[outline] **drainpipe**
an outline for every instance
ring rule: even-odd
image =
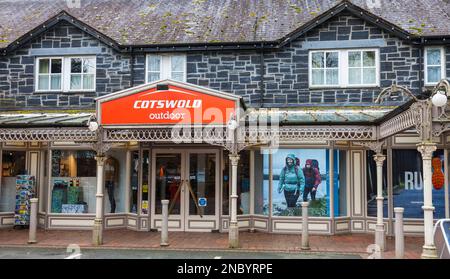
[[[264,52],[263,48],[261,48],[260,57],[260,65],[261,71],[260,75],[261,79],[260,86],[260,102],[259,106],[261,109],[264,105],[265,86],[264,77],[265,69],[264,56]]]
[[[419,49],[419,89],[419,94],[421,94],[424,88],[424,48],[424,38],[421,38],[421,41]]]
[[[131,55],[131,60],[130,64],[131,62],[130,69],[130,80],[131,78],[130,85],[132,87],[134,87],[134,80],[135,74],[134,70],[135,58],[135,54],[132,47],[131,49],[130,47]]]

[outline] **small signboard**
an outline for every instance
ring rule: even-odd
[[[206,207],[207,205],[207,199],[205,198],[200,198],[199,197],[198,202],[199,207]]]

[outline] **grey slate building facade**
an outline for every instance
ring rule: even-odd
[[[236,47],[233,51],[208,50],[207,46],[199,48],[205,50],[183,51],[187,56],[186,70],[187,82],[239,95],[243,97],[249,107],[267,107],[327,104],[341,105],[354,104],[371,104],[381,89],[396,83],[407,87],[417,94],[421,93],[423,74],[420,69],[424,66],[420,45],[409,40],[403,40],[396,35],[350,13],[345,12],[328,20],[282,46],[273,47],[272,43],[260,50],[240,50]],[[43,107],[51,109],[56,105],[60,108],[94,107],[93,98],[141,84],[145,82],[145,53],[141,52],[139,47],[133,49],[133,53],[118,51],[79,28],[61,20],[41,35],[12,52],[4,53],[0,58],[0,70],[2,74],[0,82],[2,108],[10,108],[17,109],[33,107]],[[326,42],[325,45],[357,42],[351,47],[370,46],[370,40],[372,45],[380,49],[380,80],[378,88],[341,88],[311,89],[308,83],[308,53],[311,48],[308,42]],[[53,49],[79,48],[98,48],[95,92],[63,94],[51,93],[36,93],[34,86],[35,63],[32,49]],[[321,48],[320,44],[315,44],[313,48]],[[249,45],[241,48],[253,48]],[[185,43],[179,40],[179,45]],[[446,54],[450,53],[446,47]]]
[[[279,233],[300,233],[300,201],[312,200],[311,232],[316,234],[373,233],[377,225],[377,195],[383,197],[384,215],[382,219],[387,235],[394,232],[394,207],[405,206],[405,230],[407,234],[422,235],[424,230],[422,204],[423,171],[417,145],[420,141],[414,124],[384,138],[377,153],[387,154],[382,193],[378,193],[373,148],[365,142],[378,140],[381,125],[408,110],[412,99],[429,97],[431,88],[450,75],[450,4],[442,0],[377,0],[371,1],[301,0],[194,0],[161,1],[127,0],[82,0],[80,7],[68,6],[65,0],[0,0],[0,147],[0,158],[3,167],[0,176],[0,227],[10,226],[14,220],[12,196],[15,176],[24,172],[36,175],[40,198],[39,225],[47,229],[90,229],[94,226],[150,231],[161,227],[161,197],[177,200],[177,189],[174,177],[180,177],[192,184],[204,182],[195,190],[208,194],[207,208],[203,209],[187,194],[173,203],[174,216],[170,221],[171,230],[229,232],[233,205],[232,198],[236,197],[239,229]],[[180,145],[167,142],[161,127],[145,125],[106,128],[114,137],[104,155],[119,162],[119,179],[101,188],[95,170],[100,164],[96,134],[88,130],[99,117],[101,105],[140,90],[152,90],[160,85],[177,87],[235,101],[251,115],[272,109],[284,118],[281,124],[286,130],[278,155],[269,155],[259,151],[269,149],[267,143],[250,146],[241,152],[237,193],[232,194],[230,175],[234,161],[229,161],[229,150],[204,143]],[[301,171],[313,162],[319,164],[317,185],[302,185],[302,196],[286,192],[278,183],[285,180],[284,168],[296,155]],[[442,191],[433,190],[433,198],[436,202],[435,220],[450,216],[449,188],[446,184]],[[440,133],[434,158],[441,158],[443,170],[448,177],[450,137]],[[63,203],[60,181],[82,185],[83,190],[76,204]],[[394,84],[411,91],[414,96],[393,94],[381,104],[374,101]],[[100,224],[96,207],[100,190],[104,209]],[[36,140],[29,140],[27,129],[37,132]],[[128,117],[121,109],[116,107],[113,112]],[[313,188],[318,191],[317,196],[307,192]],[[170,84],[154,84],[162,79]]]

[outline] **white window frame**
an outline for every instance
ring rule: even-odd
[[[309,88],[313,89],[328,88],[375,88],[380,87],[380,52],[378,48],[357,48],[353,49],[331,49],[313,50],[309,51],[309,63],[308,67],[309,77]],[[358,52],[369,51],[375,51],[376,80],[376,84],[349,84],[349,80],[348,71],[349,73],[348,54],[350,52]],[[338,52],[339,58],[339,69],[338,67],[339,74],[338,78],[340,82],[336,85],[312,85],[312,54],[319,52]]]
[[[35,65],[35,75],[34,79],[35,87],[35,92],[66,92],[70,93],[77,92],[96,92],[96,67],[97,61],[96,56],[91,56],[68,56],[66,57],[62,56],[40,57],[36,58]],[[70,89],[71,61],[74,58],[85,58],[94,59],[94,84],[93,89]],[[44,60],[46,59],[61,59],[62,61],[61,84],[61,88],[56,90],[55,89],[51,90],[52,89],[44,90],[39,90],[39,72],[40,60]]]
[[[69,57],[65,57],[65,63],[64,80],[64,92],[95,92],[96,88],[96,66],[97,62],[96,60],[96,56],[71,56]],[[71,59],[94,59],[94,81],[93,88],[91,89],[71,89],[70,86],[71,74],[72,76],[71,69]],[[81,79],[81,84],[83,84],[83,76]],[[85,74],[81,73],[82,76],[87,74]]]
[[[309,83],[310,87],[315,88],[332,88],[339,87],[340,83],[341,75],[340,71],[341,63],[341,58],[340,51],[338,50],[318,50],[316,51],[310,51],[309,58]],[[325,84],[321,85],[313,85],[312,82],[312,73],[313,69],[312,64],[312,60],[313,54],[317,53],[321,53],[323,52],[324,54],[324,68],[319,68],[324,70],[325,74],[325,79],[324,77]],[[331,53],[333,52],[337,52],[338,54],[338,69],[337,67],[338,73],[338,84],[326,84],[326,70],[329,69],[336,69],[334,68],[327,68],[326,65],[326,53]]]
[[[40,58],[36,58],[36,62],[35,63],[36,67],[35,72],[35,92],[59,92],[63,91],[64,85],[64,57],[38,57]],[[55,60],[53,59],[61,59],[61,85],[59,89],[51,89],[51,85],[48,89],[39,89],[39,78],[40,72],[39,74],[40,62],[42,60],[48,60],[50,61],[49,70],[49,77],[51,77],[51,60]],[[49,78],[49,86],[51,84],[51,78]]]
[[[437,65],[428,65],[428,50],[433,49],[438,49],[440,50],[441,58],[441,66],[440,64],[441,70],[441,76],[440,78],[441,80],[446,78],[446,62],[445,51],[444,47],[440,46],[432,46],[428,47],[424,47],[424,76],[425,81],[424,82],[425,86],[436,86],[439,81],[437,82],[428,82],[428,67],[431,66],[439,66]]]
[[[377,49],[348,49],[350,50],[346,50],[346,58],[347,60],[345,66],[345,71],[347,76],[346,80],[347,82],[346,87],[359,87],[357,88],[366,87],[378,87],[380,83],[380,75],[379,58],[379,54]],[[371,84],[359,83],[361,84],[350,84],[349,77],[349,71],[350,67],[349,65],[348,56],[350,52],[360,52],[361,54],[364,52],[375,52],[375,78],[375,83]],[[362,63],[360,67],[351,67],[354,68],[360,68],[363,73],[363,68],[374,68],[374,67],[364,67]],[[362,72],[361,75],[362,80],[363,78],[363,74]],[[361,58],[362,59],[363,55]]]
[[[183,71],[183,82],[186,82],[187,74],[187,59],[186,54],[182,53],[178,54],[179,53],[173,54],[148,54],[146,55],[145,64],[145,83],[149,83],[148,75],[150,71],[149,72],[149,67],[148,63],[150,55],[151,56],[158,56],[161,58],[160,61],[160,80],[171,79],[172,79],[172,77],[171,60],[173,56],[183,56],[184,60]]]

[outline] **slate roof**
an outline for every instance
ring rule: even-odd
[[[0,127],[70,127],[87,127],[87,124],[90,118],[93,114],[91,113],[76,113],[72,114],[68,113],[37,113],[17,114],[11,113],[13,114],[0,114]]]
[[[396,107],[388,106],[378,106],[380,107],[360,108],[325,107],[306,108],[308,107],[278,109],[273,111],[269,110],[259,109],[248,109],[247,119],[252,119],[249,121],[255,121],[257,117],[265,119],[268,123],[272,122],[271,118],[274,117],[279,120],[281,125],[300,124],[309,124],[313,123],[318,124],[348,124],[346,125],[356,124],[360,125],[365,124],[374,124],[378,123],[389,114],[395,111]]]
[[[35,28],[65,10],[77,19],[124,46],[138,45],[204,43],[270,42],[279,40],[344,1],[336,0],[80,0],[82,8],[71,8],[66,4],[71,0],[0,0],[0,49],[6,47]],[[413,36],[450,36],[450,5],[448,0],[350,0],[353,4],[401,28]]]

